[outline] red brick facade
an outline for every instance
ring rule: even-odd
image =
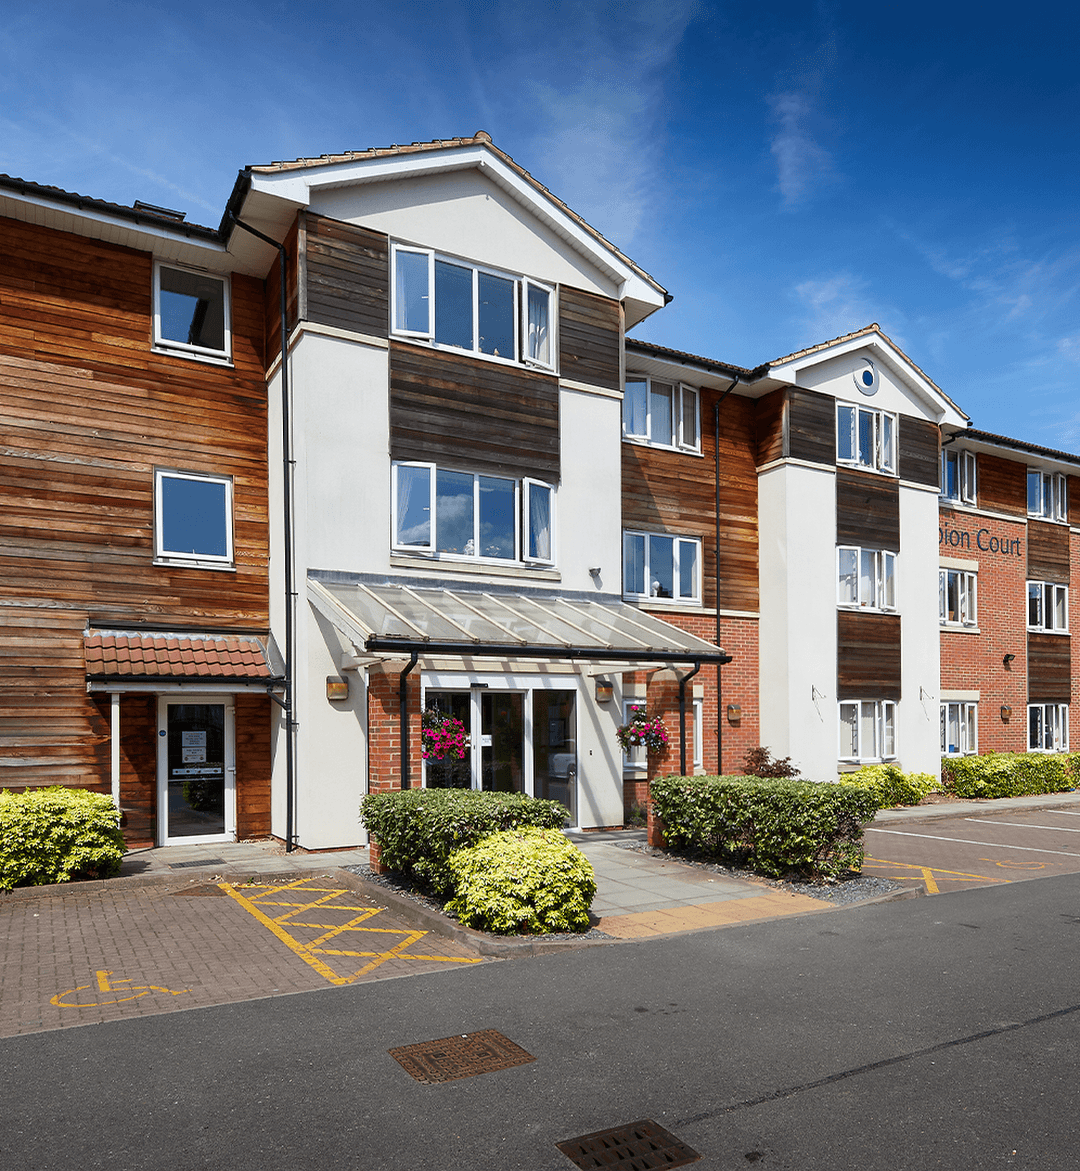
[[[381,671],[374,669],[370,672],[368,688],[368,791],[372,793],[401,789],[401,767],[399,671],[392,667]],[[420,669],[415,669],[406,679],[409,719],[409,747],[410,787],[420,787],[422,783],[420,680]]]

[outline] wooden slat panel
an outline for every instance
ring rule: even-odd
[[[779,389],[757,400],[755,412],[755,431],[757,451],[757,464],[760,466],[783,458],[786,454],[785,433],[785,425],[787,406],[787,394],[785,390]]]
[[[391,458],[398,460],[427,460],[462,469],[514,477],[531,476],[556,484],[560,476],[558,381],[554,376],[465,356],[392,341],[390,353],[390,408]]]
[[[389,244],[386,235],[306,211],[301,215],[305,230],[304,301],[306,320],[382,338],[388,337],[389,311]]]
[[[793,388],[788,391],[787,455],[791,458],[829,466],[836,466],[836,407],[834,398],[809,390]]]
[[[901,415],[899,419],[898,454],[898,471],[900,478],[912,482],[937,487],[939,482],[939,452],[940,432],[938,426],[934,423]]]
[[[1028,697],[1030,702],[1071,702],[1071,636],[1063,635],[1028,633]]]
[[[264,314],[264,326],[266,361],[268,366],[280,353],[280,254],[268,274],[265,287]],[[299,217],[283,241],[286,251],[288,284],[286,301],[288,330],[292,330],[299,318],[300,258]]]
[[[622,309],[617,302],[568,286],[561,286],[558,293],[559,322],[560,374],[565,379],[615,390],[622,390],[620,369],[622,326]]]
[[[1026,485],[1026,464],[981,453],[977,457],[978,482],[977,486],[978,504],[983,508],[1026,517],[1027,506]]]
[[[901,621],[898,615],[871,614],[840,610],[837,614],[838,648],[838,669],[837,694],[839,699],[878,699],[899,700],[901,696]]]
[[[236,757],[237,773],[237,832],[240,839],[266,837],[271,833],[270,807],[271,789],[271,701],[264,697],[248,694],[238,694],[235,698]]]
[[[1066,487],[1069,522],[1071,526],[1080,527],[1080,477],[1071,475],[1066,477]]]
[[[1027,525],[1027,575],[1029,579],[1068,583],[1070,579],[1070,535],[1068,526],[1030,518]]]
[[[900,548],[899,484],[896,479],[871,472],[838,467],[836,475],[836,542],[898,552]]]

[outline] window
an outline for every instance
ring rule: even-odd
[[[942,569],[939,572],[939,622],[946,625],[973,626],[977,624],[977,577],[975,573]]]
[[[849,405],[839,404],[837,410],[837,461],[841,463],[896,474],[896,416],[883,411]]]
[[[392,318],[394,333],[432,342],[435,346],[460,349],[496,358],[550,368],[554,367],[554,289],[530,280],[441,256],[429,250],[393,245]]]
[[[1028,705],[1028,750],[1033,751],[1067,751],[1069,747],[1069,737],[1068,722],[1069,709],[1067,704],[1052,704]]]
[[[942,755],[965,755],[977,753],[977,704],[965,702],[945,702],[940,704],[940,750]]]
[[[976,457],[972,452],[949,448],[941,450],[940,495],[945,499],[972,505],[976,505]]]
[[[671,447],[689,451],[700,451],[699,395],[695,388],[644,378],[628,377],[625,384],[623,407],[623,437],[643,440],[655,446]]]
[[[896,554],[882,550],[865,549],[851,546],[839,546],[837,550],[837,579],[838,585],[837,602],[841,606],[893,611],[896,607],[896,591],[895,576]]]
[[[695,698],[687,709],[687,721],[688,749],[692,744],[692,768],[695,773],[703,771],[703,699]],[[687,751],[687,759],[691,759],[691,752]]]
[[[500,561],[532,561],[548,563],[554,562],[554,489],[549,485],[527,479],[522,481],[436,467],[432,464],[402,463],[393,465],[393,545],[396,549]]]
[[[213,565],[229,565],[233,559],[232,526],[232,480],[227,477],[215,477],[192,473],[157,470],[155,477],[155,557],[165,561],[182,561]]]
[[[1060,633],[1068,631],[1068,587],[1064,585],[1030,580],[1027,584],[1028,594],[1028,630]]]
[[[1029,469],[1027,473],[1027,513],[1031,516],[1061,521],[1067,520],[1067,501],[1065,475],[1058,473],[1043,472],[1035,469]]]
[[[635,773],[646,774],[648,765],[647,756],[647,749],[643,744],[623,752],[623,773]],[[624,699],[623,706],[623,723],[629,723],[638,709],[644,712],[648,709],[645,698]]]
[[[701,597],[700,584],[701,540],[629,531],[624,531],[624,595],[639,598],[661,598],[687,602],[699,602]]]
[[[890,701],[845,701],[839,703],[839,758],[846,761],[859,762],[891,759],[896,757],[895,730],[895,703]]]
[[[203,273],[157,264],[154,271],[154,344],[158,347],[190,355],[229,361],[231,353],[229,283],[227,279]]]

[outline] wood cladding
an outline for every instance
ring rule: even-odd
[[[556,376],[392,340],[390,347],[390,443],[392,459],[427,461],[459,469],[519,478],[526,476],[557,484],[560,473],[558,382]]]
[[[901,620],[899,615],[874,614],[843,610],[837,610],[838,653],[837,682],[837,699],[901,700]]]
[[[300,232],[303,263],[301,267],[301,314],[304,320],[380,338],[388,337],[389,313],[389,246],[387,235],[310,212],[300,214]]]
[[[897,479],[866,471],[838,467],[836,475],[836,543],[898,552],[900,547],[899,483]]]
[[[624,528],[702,537],[704,577],[703,604],[709,607],[756,612],[758,608],[757,481],[754,454],[756,403],[732,394],[721,405],[720,450],[720,589],[716,591],[716,523],[715,434],[713,426],[702,426],[703,457],[624,441],[622,448],[622,508]],[[713,403],[720,397],[713,391],[701,391],[701,420],[711,420]]]
[[[900,414],[898,441],[898,474],[900,479],[929,486],[939,487],[939,454],[940,432],[937,424]]]
[[[558,290],[560,374],[564,379],[617,391],[622,391],[621,369],[622,309],[618,302],[568,286],[562,285]]]
[[[1027,516],[1026,464],[980,453],[977,456],[977,500],[980,508],[1022,516]]]
[[[1070,534],[1068,526],[1030,518],[1027,525],[1027,575],[1029,579],[1068,583],[1070,579]]]
[[[1029,633],[1027,646],[1028,664],[1028,698],[1031,703],[1050,702],[1071,702],[1071,637],[1067,635]]]
[[[834,467],[836,461],[836,407],[834,398],[811,390],[793,388],[787,391],[788,402],[786,436],[787,454],[790,458]]]
[[[786,453],[785,442],[785,432],[787,395],[785,390],[779,389],[764,396],[755,403],[755,436],[758,467],[784,458]]]
[[[1080,477],[1071,475],[1066,477],[1066,490],[1069,522],[1071,526],[1080,527]]]

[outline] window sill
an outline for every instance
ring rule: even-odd
[[[560,570],[551,567],[514,562],[500,563],[467,559],[453,560],[435,555],[404,554],[391,552],[390,563],[392,568],[423,569],[436,570],[440,573],[451,573],[478,576],[489,576],[518,578],[527,577],[551,581],[562,581]]]
[[[887,477],[891,479],[898,479],[898,475],[896,471],[885,469],[871,467],[860,463],[844,461],[838,458],[836,462],[837,467],[846,469],[866,472],[874,475]]]
[[[942,632],[973,634],[980,634],[982,629],[977,625],[971,625],[943,622],[938,625]]]
[[[1026,515],[1029,520],[1037,520],[1048,523],[1056,524],[1068,527],[1070,522],[1066,519],[1028,512]]]
[[[1049,635],[1069,636],[1070,632],[1069,630],[1048,629],[1028,626],[1026,631],[1029,633]]]
[[[842,604],[838,604],[837,609],[844,612],[894,615],[900,613],[897,607],[887,608]]]
[[[234,369],[234,364],[232,358],[226,355],[218,357],[212,355],[196,353],[155,344],[151,348],[152,353],[162,356],[198,362],[204,364],[223,368]]]
[[[426,338],[390,332],[390,341],[412,345],[424,350],[476,359],[483,362],[551,377],[558,377],[558,369],[525,359],[510,359],[495,355],[451,345],[440,344]]]
[[[234,562],[225,563],[175,557],[165,557],[159,556],[154,558],[153,565],[160,567],[208,570],[222,572],[235,572],[236,566]]]
[[[641,608],[661,610],[676,612],[691,612],[700,613],[702,609],[701,601],[645,597],[624,594],[623,601]]]
[[[623,442],[631,445],[674,454],[684,455],[695,458],[705,458],[703,452],[698,448],[691,448],[655,443],[643,437],[622,435]]]

